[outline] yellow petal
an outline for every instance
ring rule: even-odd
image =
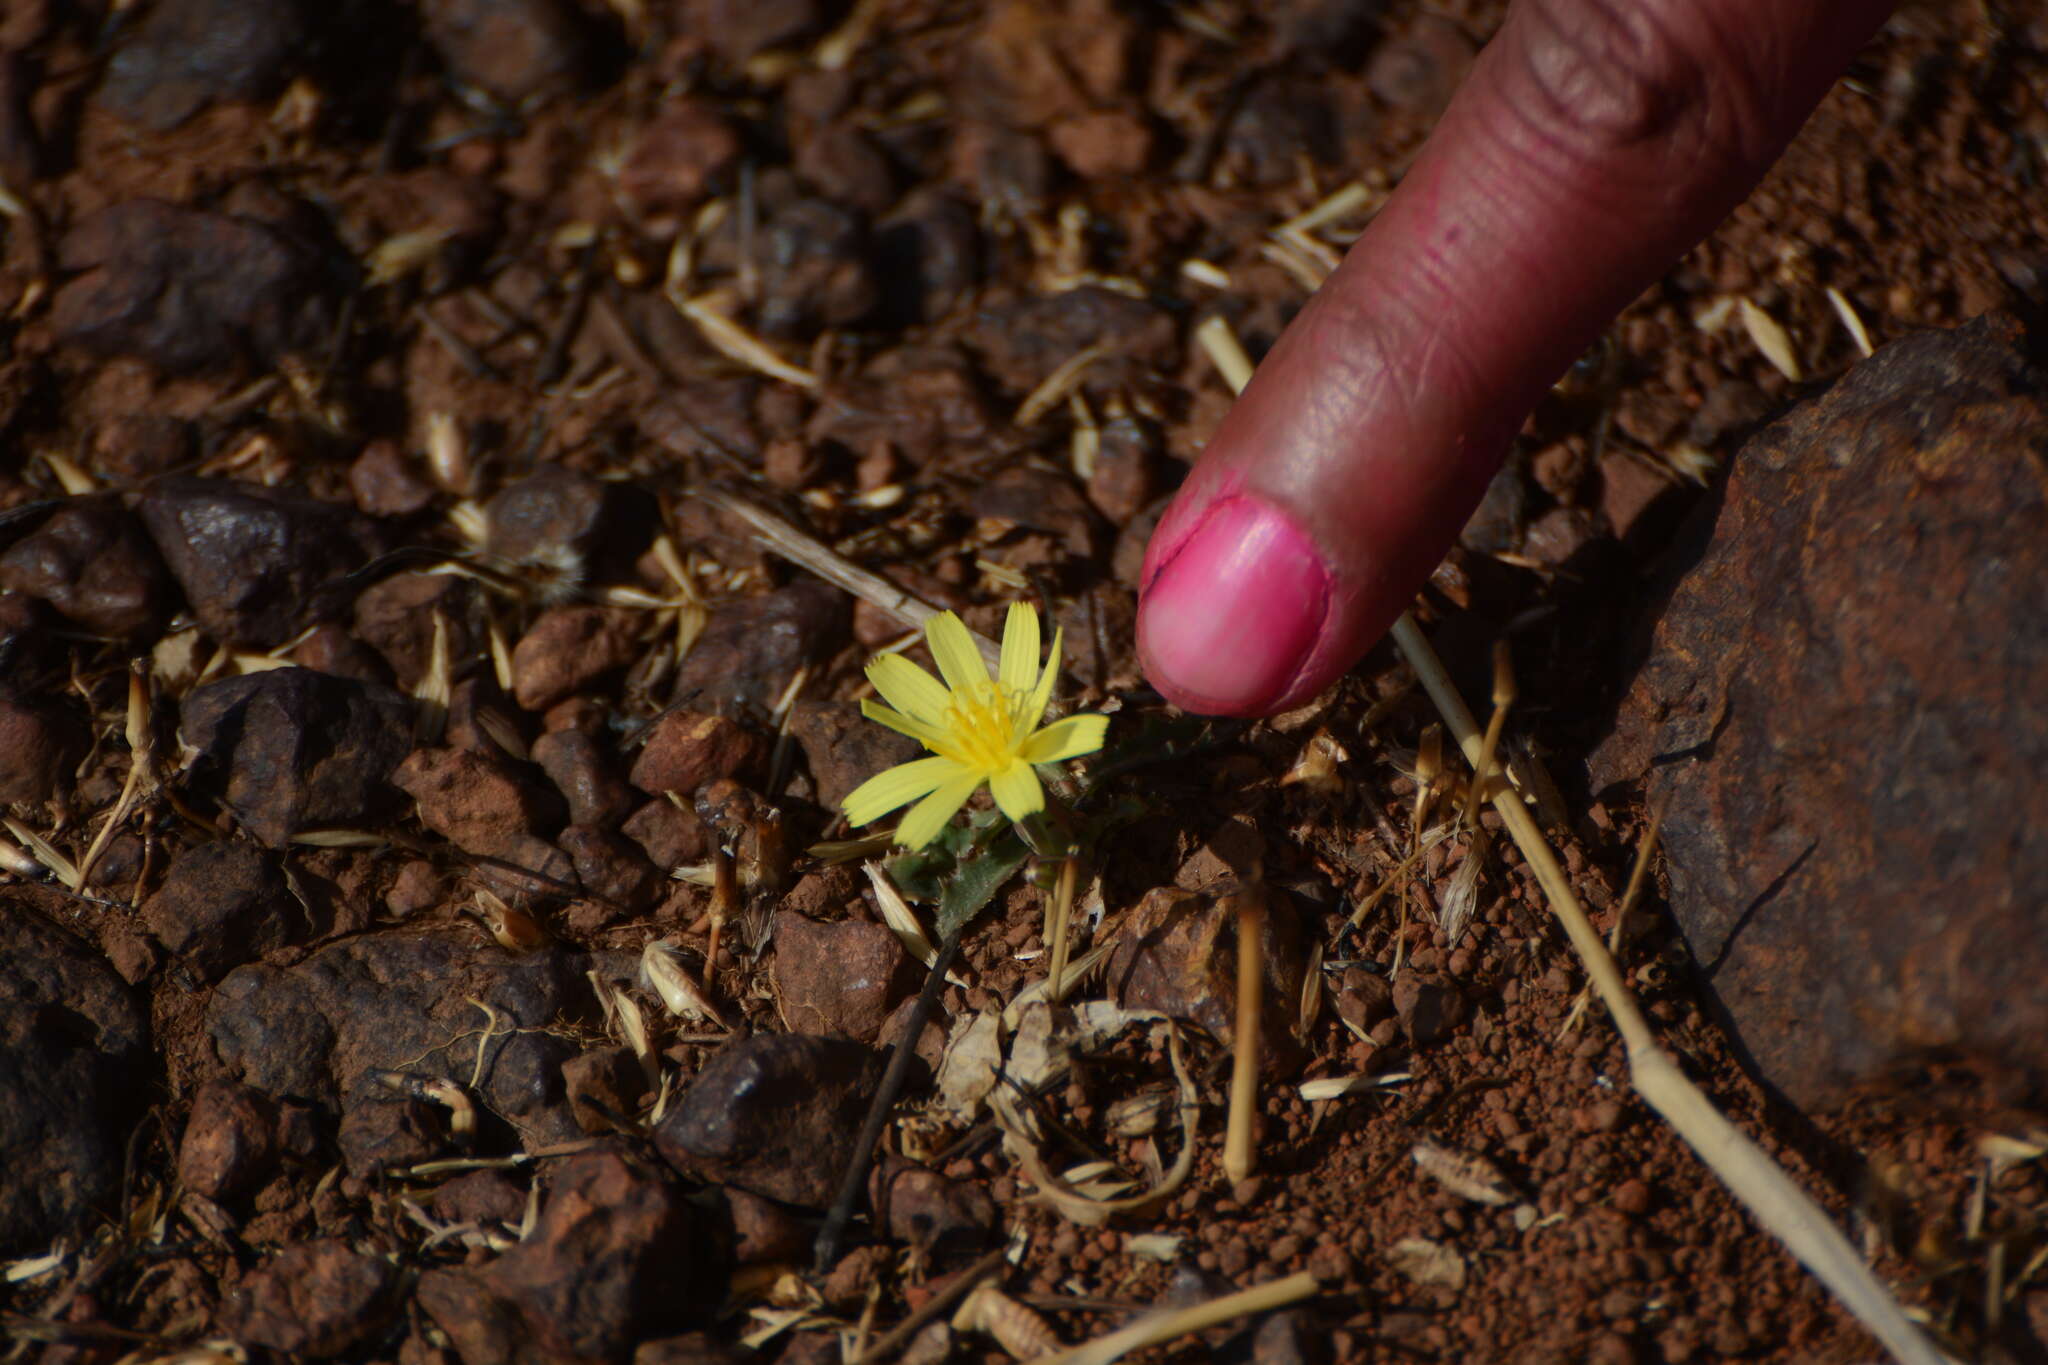
[[[989,686],[990,680],[986,665],[969,631],[954,612],[939,612],[927,620],[925,627],[928,644],[947,686],[955,692],[968,691]]]
[[[1001,811],[1014,822],[1043,810],[1045,805],[1043,790],[1034,769],[1027,763],[1018,762],[990,778],[991,793]]]
[[[1026,742],[1026,737],[1036,730],[1044,714],[1058,676],[1064,629],[1055,629],[1050,655],[1046,661],[1044,671],[1016,714],[1013,730],[1013,743],[1020,746]]]
[[[1026,763],[1037,764],[1055,762],[1093,752],[1101,748],[1105,738],[1108,717],[1094,714],[1083,714],[1066,718],[1037,731],[1021,746],[1020,755]]]
[[[893,810],[924,797],[948,783],[975,776],[952,759],[932,757],[889,768],[867,780],[846,796],[842,804],[850,822],[857,825],[869,823]]]
[[[1002,640],[999,671],[1001,684],[1014,695],[1028,695],[1036,683],[1040,649],[1040,625],[1036,610],[1023,602],[1013,602],[1009,608]]]
[[[879,693],[900,712],[929,726],[942,726],[950,701],[944,686],[919,666],[897,654],[881,654],[871,659],[865,669],[866,675]]]
[[[969,771],[963,776],[942,786],[918,803],[899,824],[894,837],[897,842],[912,850],[921,848],[937,835],[973,794],[980,783],[982,774]]]
[[[939,729],[900,713],[871,699],[862,699],[861,713],[870,720],[917,740],[929,748],[938,750],[944,733]]]

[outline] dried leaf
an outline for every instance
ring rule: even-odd
[[[1000,1077],[1002,1062],[1000,1016],[985,1010],[955,1026],[939,1068],[936,1084],[940,1105],[962,1124],[972,1122]]]
[[[1411,1153],[1412,1159],[1423,1172],[1451,1192],[1471,1201],[1501,1207],[1516,1201],[1517,1196],[1513,1187],[1492,1163],[1476,1155],[1457,1152],[1427,1141],[1416,1144]]]
[[[1447,1287],[1453,1290],[1462,1290],[1466,1281],[1466,1266],[1457,1251],[1426,1239],[1408,1238],[1396,1243],[1388,1252],[1387,1260],[1394,1269],[1418,1285]]]

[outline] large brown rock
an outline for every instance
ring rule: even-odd
[[[562,1166],[531,1235],[481,1270],[462,1267],[428,1270],[420,1279],[417,1296],[423,1309],[448,1336],[465,1365],[550,1365],[624,1359],[637,1341],[701,1323],[716,1301],[722,1260],[708,1224],[671,1180],[617,1151],[599,1150],[577,1156]]]
[[[1828,1105],[1851,1087],[1935,1055],[1977,1063],[1987,1080],[2040,1082],[2048,1066],[2048,784],[2048,613],[2048,380],[2018,322],[1993,314],[1957,330],[1899,340],[1753,439],[1739,455],[1701,559],[1676,587],[1610,736],[1592,760],[1598,785],[1652,772],[1652,798],[1662,801],[1673,910],[1691,948],[1761,1074],[1801,1104]]]

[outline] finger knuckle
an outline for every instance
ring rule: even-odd
[[[1644,0],[1525,0],[1526,117],[1567,153],[1590,161],[1618,152],[1652,152],[1714,163],[1745,160],[1760,123],[1756,100],[1734,64],[1716,60],[1717,45],[1703,6],[1687,2],[1655,3]]]

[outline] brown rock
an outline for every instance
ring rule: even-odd
[[[548,776],[567,803],[571,824],[612,828],[624,820],[642,799],[617,772],[610,749],[590,734],[579,729],[562,729],[543,734],[531,746],[530,757]]]
[[[564,1089],[573,1116],[584,1131],[597,1135],[635,1131],[635,1117],[647,1088],[646,1077],[630,1048],[620,1046],[582,1053],[562,1065]]]
[[[792,1030],[873,1043],[897,1001],[917,990],[922,974],[891,931],[881,924],[851,920],[823,923],[786,911],[775,914],[773,978],[785,1021]]]
[[[600,480],[553,466],[507,485],[486,503],[487,549],[494,555],[572,590],[587,582],[622,581],[631,577],[634,563],[651,542],[659,517],[647,492],[630,484]]]
[[[790,730],[800,744],[817,787],[818,803],[834,810],[857,785],[887,768],[913,760],[925,753],[921,743],[864,719],[856,703],[808,700],[799,701],[790,716]]]
[[[350,824],[380,816],[397,798],[388,779],[410,745],[411,702],[387,688],[297,667],[270,670],[201,685],[184,700],[179,729],[181,744],[196,752],[189,780],[220,797],[248,833],[275,848],[305,828]]]
[[[393,674],[384,658],[363,644],[340,625],[326,624],[314,628],[294,645],[289,656],[291,662],[302,668],[387,688],[393,680]]]
[[[142,906],[143,921],[167,949],[182,956],[203,981],[215,981],[232,968],[285,944],[295,922],[302,915],[273,856],[248,843],[223,839],[191,848],[180,855],[158,890]]]
[[[927,323],[941,320],[971,299],[983,279],[982,246],[976,215],[959,198],[932,184],[911,192],[894,212],[877,224],[874,245],[877,272],[890,283],[877,310],[877,325]]]
[[[1391,999],[1403,1034],[1416,1046],[1426,1046],[1439,1041],[1461,1022],[1466,1012],[1466,1002],[1453,984],[1424,980],[1411,970],[1400,975],[1392,984]]]
[[[553,893],[575,890],[579,885],[573,859],[538,831],[556,832],[564,816],[561,800],[552,789],[528,779],[514,764],[493,752],[475,749],[441,748],[415,750],[392,776],[393,783],[414,798],[422,823],[485,863],[480,869],[500,895],[521,896],[543,890]]]
[[[1336,1003],[1339,1014],[1347,1024],[1362,1033],[1368,1032],[1381,1020],[1391,1017],[1395,1011],[1392,985],[1382,976],[1353,967],[1345,970]]]
[[[152,634],[162,625],[169,609],[169,582],[161,559],[135,519],[113,498],[74,499],[55,512],[38,529],[0,554],[0,586],[43,600],[84,630],[110,639]]]
[[[1148,892],[1118,932],[1110,959],[1107,980],[1117,1002],[1125,1009],[1147,1009],[1192,1021],[1229,1045],[1235,1028],[1237,909],[1239,895],[1259,895],[1266,902],[1261,940],[1264,970],[1263,1057],[1268,1065],[1283,1070],[1295,1061],[1290,1022],[1299,1008],[1302,966],[1298,922],[1284,894],[1226,882],[1199,893],[1166,886]]]
[[[167,472],[195,458],[196,439],[192,423],[173,416],[150,414],[131,414],[108,418],[93,431],[91,454],[93,470],[115,486],[137,484]]]
[[[658,869],[671,871],[678,867],[702,862],[710,853],[712,834],[706,822],[692,808],[680,808],[665,798],[657,798],[640,807],[622,826],[622,832],[641,846]]]
[[[58,708],[46,705],[34,706],[0,699],[0,764],[0,804],[48,801],[71,782],[71,768],[85,748],[83,728]]]
[[[759,759],[760,745],[754,736],[723,716],[676,709],[657,719],[629,777],[633,785],[652,794],[675,792],[688,795],[710,781],[735,775]]]
[[[836,1191],[866,1107],[881,1074],[880,1055],[856,1042],[795,1034],[758,1034],[726,1044],[714,1053],[656,1130],[655,1142],[663,1157],[677,1169],[789,1204],[823,1208]]]
[[[1103,516],[1119,526],[1139,514],[1156,494],[1159,443],[1155,429],[1137,417],[1120,416],[1102,424],[1095,466],[1087,481],[1087,498]]]
[[[252,1088],[224,1081],[211,1081],[199,1089],[179,1147],[178,1173],[181,1183],[211,1200],[224,1201],[238,1197],[266,1178],[276,1161],[275,1106],[266,1095]]]
[[[436,1268],[420,1276],[419,1304],[455,1345],[466,1365],[562,1365],[566,1362],[623,1359],[636,1341],[689,1327],[717,1301],[721,1278],[695,1212],[674,1184],[618,1152],[597,1151],[570,1159],[561,1167],[531,1236],[481,1270]]]
[[[828,198],[859,210],[875,219],[888,211],[898,195],[894,167],[869,136],[850,124],[833,124],[799,146],[795,163],[796,171]]]
[[[1140,114],[1126,110],[1091,111],[1059,122],[1050,130],[1049,140],[1056,153],[1084,180],[1134,176],[1143,171],[1150,158],[1153,144],[1152,131]]]
[[[255,220],[179,207],[149,198],[112,204],[80,222],[60,243],[60,261],[70,280],[55,295],[51,318],[64,340],[102,356],[134,356],[170,373],[273,367],[282,358],[324,339],[332,332],[333,276],[317,253],[283,232]]]
[[[271,648],[299,632],[308,619],[339,612],[321,591],[359,567],[377,547],[371,529],[340,508],[294,494],[221,480],[177,476],[156,480],[139,504],[140,517],[203,628],[217,640],[259,650]]]
[[[168,0],[147,10],[113,52],[96,98],[124,117],[156,131],[172,128],[215,102],[266,100],[282,90],[314,35],[314,7],[290,0]]]
[[[997,1210],[987,1191],[977,1182],[954,1180],[893,1153],[879,1160],[869,1177],[869,1198],[874,1222],[891,1236],[918,1249],[940,1255],[976,1248],[987,1241],[995,1224]]]
[[[1174,369],[1180,357],[1180,328],[1172,316],[1150,302],[1094,286],[1085,286],[1052,295],[1035,295],[978,312],[966,339],[1004,386],[1025,394],[1083,348],[1101,343],[1106,349],[1105,357],[1089,369],[1083,388],[1103,395],[1150,372]]]
[[[517,1226],[522,1222],[528,1198],[526,1189],[499,1170],[477,1170],[455,1177],[435,1190],[432,1205],[434,1213],[443,1220],[457,1223],[490,1221]]]
[[[625,669],[638,657],[640,619],[625,611],[595,606],[557,607],[542,613],[513,650],[514,698],[523,709],[541,712],[571,694],[587,688],[607,674]]]
[[[559,1090],[560,1065],[577,1049],[548,1029],[562,1017],[587,1008],[586,961],[551,947],[521,955],[499,948],[472,928],[443,928],[349,937],[286,967],[257,962],[230,972],[205,1001],[206,1034],[226,1073],[273,1095],[302,1096],[334,1112],[368,1099],[387,1103],[389,1092],[369,1082],[371,1072],[390,1069],[473,1087],[478,1101],[510,1123],[527,1143],[538,1146],[579,1136]],[[486,1049],[480,1073],[474,1030],[482,1017],[472,995],[500,1019],[498,1038]]]
[[[36,914],[10,904],[0,923],[0,1091],[0,1253],[26,1255],[60,1235],[74,1232],[121,1199],[126,1141],[150,1090],[148,1014],[100,955],[43,922]]]
[[[1684,489],[1667,473],[1651,469],[1646,463],[1622,454],[1610,454],[1600,461],[1600,507],[1614,536],[1639,553],[1654,553],[1663,548],[1685,502]]]
[[[1996,313],[1956,330],[1898,340],[1751,440],[1736,462],[1701,558],[1675,588],[1611,734],[1590,764],[1597,784],[1654,772],[1677,922],[1760,1071],[1802,1105],[1826,1105],[1855,1084],[1932,1052],[1975,1063],[1988,1079],[2046,1072],[2039,1040],[2048,1034],[2048,942],[2040,913],[2048,883],[2048,716],[2038,703],[2048,690],[2048,539],[2040,535],[2048,381],[2020,324]]]
[[[1043,532],[1055,538],[1069,557],[1086,560],[1093,555],[1101,529],[1099,519],[1082,494],[1067,478],[1047,471],[1021,467],[1005,470],[993,479],[976,486],[969,502],[977,519]]]
[[[558,0],[423,0],[420,16],[428,39],[452,75],[463,82],[480,87],[515,105],[575,88],[582,78],[586,44],[575,8]]]
[[[642,127],[618,172],[619,194],[644,223],[676,222],[708,195],[718,192],[737,164],[742,148],[737,134],[720,114],[700,101],[686,99],[673,101]]]
[[[233,1321],[236,1338],[291,1355],[322,1359],[338,1356],[379,1333],[395,1309],[393,1290],[399,1281],[399,1269],[387,1259],[354,1251],[345,1241],[335,1238],[304,1243],[288,1248],[247,1278],[226,1315]]]
[[[778,1203],[733,1186],[720,1189],[732,1223],[735,1264],[748,1265],[799,1259],[808,1252],[812,1244],[812,1231],[790,1210]]]
[[[799,41],[819,33],[829,18],[829,10],[817,0],[691,0],[688,11],[692,33],[701,34],[725,62],[738,67],[763,51]]]
[[[433,502],[437,491],[391,441],[379,440],[368,443],[349,468],[349,485],[358,507],[366,515],[390,517],[409,516],[426,508]]]
[[[860,323],[875,307],[882,293],[865,224],[858,213],[824,198],[799,198],[776,212],[761,231],[762,296],[755,312],[756,327],[770,337],[806,339],[825,329]]]
[[[354,600],[354,630],[357,637],[385,657],[402,688],[414,689],[429,667],[437,615],[445,623],[450,662],[458,664],[478,653],[485,640],[480,593],[472,581],[446,574],[409,571],[394,574],[364,589]]]
[[[638,845],[623,835],[588,825],[571,825],[563,829],[556,842],[574,863],[577,878],[585,893],[608,901],[628,913],[642,913],[661,901],[668,881],[651,863]]]
[[[443,1112],[420,1098],[396,1097],[380,1092],[358,1098],[344,1109],[335,1139],[349,1175],[368,1182],[387,1169],[407,1167],[442,1155],[450,1139]]]
[[[559,796],[529,779],[509,763],[474,750],[424,747],[411,753],[393,775],[393,783],[414,798],[423,824],[462,847],[482,849],[507,835],[551,833],[560,828],[564,813]]]

